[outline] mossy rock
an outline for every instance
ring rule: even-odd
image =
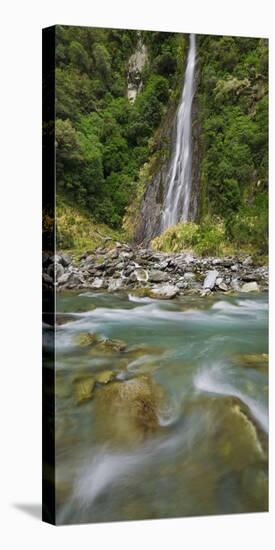
[[[158,417],[158,411],[164,399],[164,393],[161,387],[153,383],[149,376],[142,376],[134,379],[121,382],[112,382],[97,392],[95,401],[96,409],[96,420],[98,436],[104,440],[110,440],[115,444],[122,445],[142,442],[146,437],[157,432],[159,428]]]
[[[97,335],[93,333],[79,333],[75,338],[75,343],[80,346],[83,347],[93,346],[99,343],[100,341]]]
[[[131,290],[131,294],[134,296],[143,298],[144,297],[151,297],[150,288],[148,287],[141,287],[143,288],[139,288]]]
[[[138,345],[127,346],[125,350],[124,351],[131,360],[138,359],[138,358],[143,356],[158,355],[162,354],[165,350],[165,348],[160,346],[156,346],[144,344],[136,344]]]
[[[95,377],[96,382],[103,385],[108,383],[115,377],[115,373],[113,371],[109,370],[106,370],[96,374]]]
[[[77,404],[80,404],[88,400],[92,399],[95,384],[95,380],[94,377],[90,376],[88,377],[82,378],[78,378],[74,380],[74,391],[75,397]]]
[[[202,430],[208,436],[200,442],[200,454],[202,458],[213,461],[218,461],[225,472],[231,471],[238,472],[244,471],[246,467],[255,464],[266,464],[267,458],[267,447],[268,443],[266,434],[254,418],[249,409],[239,398],[227,396],[222,397],[203,397],[199,400],[185,405],[183,411],[183,415],[199,415]]]
[[[244,368],[247,368],[256,369],[264,373],[268,372],[269,357],[267,353],[263,353],[261,354],[237,354],[233,356],[233,362]]]
[[[117,339],[110,339],[107,338],[100,341],[98,341],[95,347],[95,351],[98,352],[108,353],[117,352],[121,352],[125,350],[126,346],[125,342],[122,341]]]

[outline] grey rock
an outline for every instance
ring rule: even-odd
[[[160,271],[153,270],[149,272],[148,278],[150,282],[157,282],[155,283],[162,282],[166,282],[169,280],[169,276],[167,273]]]
[[[61,261],[60,262],[63,267],[68,267],[72,262],[72,260],[70,256],[66,255],[62,255],[61,257]]]
[[[56,280],[58,281],[60,278],[64,273],[64,269],[63,265],[58,263],[58,264],[55,265],[55,270]]]
[[[243,292],[259,292],[259,287],[256,281],[251,282],[247,283],[246,283],[242,285],[241,290]]]
[[[150,290],[150,294],[159,299],[171,299],[175,297],[179,292],[179,288],[175,286],[167,284],[168,285],[164,285],[157,287],[153,288]]]
[[[231,266],[231,271],[236,272],[237,272],[239,268],[238,265],[235,264]]]
[[[253,264],[253,261],[251,256],[249,256],[242,262],[244,266],[249,266]]]
[[[48,273],[44,272],[42,275],[42,278],[45,283],[53,284],[51,283],[53,283],[53,279],[52,278]]]
[[[186,281],[190,281],[195,279],[196,278],[196,274],[192,272],[186,272],[183,277],[184,277],[185,282]]]
[[[227,285],[225,283],[221,282],[218,286],[219,289],[223,291],[227,291],[228,289]]]
[[[148,280],[148,273],[146,270],[142,269],[136,269],[130,276],[130,280],[133,282],[137,281],[140,282],[147,282]]]
[[[102,288],[103,284],[103,279],[102,279],[98,277],[96,277],[91,285],[91,288],[98,289]]]
[[[117,291],[117,290],[121,289],[122,285],[123,285],[123,281],[120,279],[110,279],[108,286],[108,291],[113,292]]]
[[[239,279],[235,278],[234,280],[233,278],[230,285],[233,290],[238,291],[240,290],[240,284]]]
[[[67,273],[64,273],[60,276],[58,280],[58,284],[61,285],[65,284],[69,281],[71,274],[70,272],[65,272]]]
[[[216,281],[217,278],[219,274],[219,272],[215,270],[211,271],[208,271],[207,275],[204,281],[203,288],[212,290],[214,288]]]

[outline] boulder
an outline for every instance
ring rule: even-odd
[[[95,377],[96,382],[97,382],[100,384],[106,384],[110,382],[115,376],[115,374],[113,371],[109,370],[106,370],[96,374]]]
[[[61,285],[65,284],[69,281],[70,277],[70,272],[64,272],[58,279],[58,284]]]
[[[252,257],[250,256],[249,256],[242,262],[244,266],[251,266],[253,263]]]
[[[239,291],[240,289],[240,284],[239,279],[235,278],[234,280],[233,278],[230,284],[231,288],[235,291]]]
[[[105,338],[98,342],[96,346],[95,347],[95,351],[98,352],[110,353],[115,352],[121,352],[125,350],[126,346],[125,342],[122,341],[117,339],[113,339]]]
[[[169,279],[169,275],[163,271],[153,270],[149,272],[149,281],[152,282],[156,283],[161,282],[167,282]]]
[[[228,291],[228,286],[223,282],[222,282],[218,284],[218,288],[223,291]]]
[[[98,438],[102,438],[105,441],[109,439],[120,445],[138,443],[142,442],[147,436],[150,436],[157,431],[159,427],[158,418],[158,411],[163,401],[164,395],[161,387],[153,383],[149,376],[142,376],[137,378],[120,382],[116,381],[108,384],[99,391],[96,395],[95,407],[96,415],[96,427],[98,431]]]
[[[102,279],[98,277],[96,277],[92,283],[91,286],[91,288],[98,289],[102,288],[103,284],[103,279]]]
[[[259,292],[259,287],[256,281],[252,281],[254,282],[249,282],[242,285],[241,290],[241,291],[246,293],[253,292]]]
[[[214,270],[206,272],[208,273],[204,281],[203,288],[212,290],[215,286],[216,282],[216,280],[219,274],[218,271]]]
[[[61,257],[60,255],[60,264],[64,267],[68,267],[72,262],[72,260],[70,256],[66,255],[62,255]]]
[[[58,281],[60,277],[64,274],[64,268],[62,264],[59,263],[55,265],[55,276],[57,281]]]
[[[185,282],[186,281],[191,281],[196,279],[196,274],[192,272],[186,272],[183,277],[184,277]]]
[[[121,279],[117,278],[118,279],[110,279],[108,287],[108,291],[110,292],[114,292],[120,289],[123,285],[123,281]]]
[[[135,271],[131,273],[130,278],[129,278],[131,282],[136,282],[134,281],[143,282],[147,282],[148,280],[148,273],[146,270],[142,269],[136,269]]]
[[[79,333],[75,338],[75,343],[80,346],[83,347],[87,347],[92,346],[101,342],[100,341],[99,337],[96,334],[92,333]]]
[[[179,292],[179,288],[176,286],[168,284],[150,289],[149,296],[150,296],[157,299],[171,299],[175,297]]]

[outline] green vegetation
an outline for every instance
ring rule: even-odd
[[[145,190],[170,154],[169,132],[180,96],[188,36],[173,33],[58,26],[56,36],[56,149],[58,245],[63,248],[83,248],[102,244],[102,239],[96,235],[96,227],[100,224],[99,234],[133,239],[140,222],[140,206]],[[199,210],[195,224],[179,224],[154,241],[154,246],[165,250],[193,248],[199,254],[217,254],[230,249],[246,249],[256,253],[267,254],[268,244],[268,45],[266,39],[208,36],[197,36],[198,86],[196,97],[199,128],[200,185]],[[136,50],[140,40],[146,45],[147,59],[141,74],[142,87],[134,103],[129,102],[127,95],[127,75],[129,58]]]
[[[125,240],[125,236],[121,231],[112,229],[104,224],[95,223],[94,219],[88,214],[86,210],[81,210],[78,206],[74,207],[63,201],[59,201],[57,208],[57,249],[66,249],[70,252],[79,254],[87,250],[92,250],[101,246],[113,248],[115,241]]]
[[[203,36],[199,38],[200,81],[198,97],[201,127],[201,206],[200,219],[202,223],[206,216],[217,216],[223,219],[226,227],[226,236],[238,246],[251,246],[263,253],[267,253],[267,229],[268,215],[267,204],[268,182],[268,47],[266,39]]]
[[[160,123],[182,74],[182,69],[185,41],[185,36],[167,33],[73,27],[57,26],[56,61],[56,131],[58,199],[85,209],[98,223],[105,223],[116,229],[120,227],[126,208],[135,194],[141,167],[148,159],[151,151],[150,140]],[[142,74],[143,87],[133,105],[127,100],[127,72],[130,55],[135,51],[140,38],[145,44],[148,52],[147,61]]]
[[[180,223],[169,228],[158,237],[155,238],[152,242],[152,246],[154,250],[169,252],[195,252],[200,255],[219,255],[227,251],[226,244],[225,228],[223,223],[219,220],[205,220],[200,226],[192,222],[184,223]]]

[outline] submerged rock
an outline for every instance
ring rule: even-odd
[[[107,338],[100,340],[95,347],[95,351],[98,352],[120,352],[125,350],[126,346],[125,342],[122,341],[117,339],[110,339]]]
[[[163,392],[161,388],[152,382],[150,376],[141,376],[141,377],[121,382],[112,382],[98,392],[96,396],[96,418],[99,435],[105,439],[110,439],[119,444],[138,442],[142,441],[146,436],[156,432],[159,427],[158,418],[158,409],[163,399]]]
[[[250,368],[259,370],[264,373],[267,373],[268,369],[269,358],[268,354],[263,353],[261,354],[237,354],[233,356],[233,362],[236,363],[242,367],[246,368]]]
[[[96,334],[92,333],[79,333],[75,338],[75,343],[80,346],[82,347],[93,346],[96,344],[98,344],[100,341],[99,337]]]
[[[89,376],[90,377],[83,378],[79,378],[74,380],[74,391],[77,404],[79,404],[86,401],[91,399],[93,396],[93,392],[95,384],[95,380],[93,377]]]

